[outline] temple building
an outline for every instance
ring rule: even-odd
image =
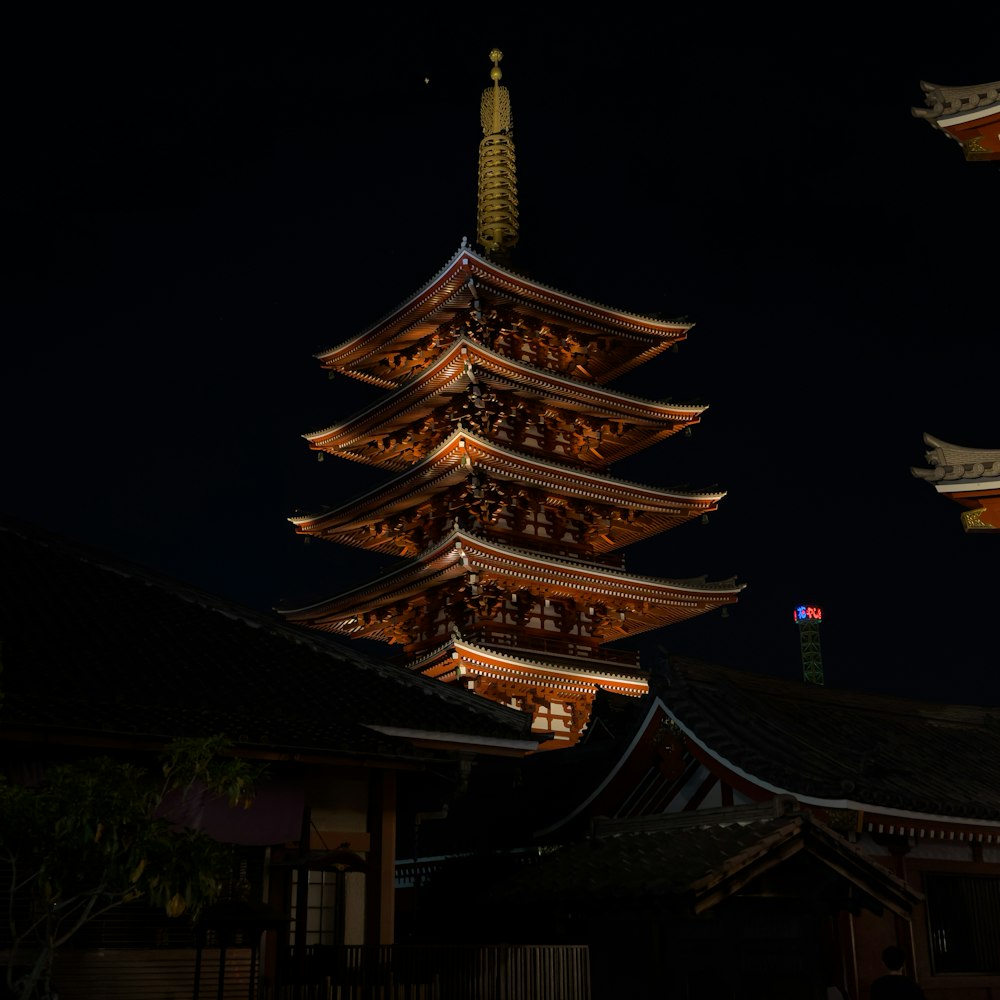
[[[573,745],[585,730],[598,690],[640,698],[649,688],[637,652],[613,644],[733,604],[744,586],[734,580],[660,579],[628,572],[622,550],[716,510],[724,492],[646,486],[612,476],[610,466],[697,425],[706,406],[649,400],[609,387],[613,380],[656,358],[687,338],[691,324],[635,314],[547,286],[511,267],[519,233],[511,104],[499,65],[503,54],[493,49],[491,83],[482,94],[476,249],[464,239],[439,272],[370,328],[316,355],[322,367],[385,391],[379,400],[350,417],[305,435],[311,450],[384,470],[386,485],[342,504],[290,517],[297,533],[395,557],[395,567],[361,586],[305,606],[280,608],[285,620],[345,637],[370,639],[397,646],[408,669],[530,713],[543,750]]]
[[[913,116],[924,119],[935,128],[941,130],[961,145],[965,159],[969,161],[987,161],[1000,159],[1000,81],[970,86],[952,87],[921,81],[920,88],[924,91],[926,107],[910,109]]]
[[[930,483],[938,493],[945,495],[963,507],[961,519],[964,530],[971,533],[1000,531],[1000,449],[981,449],[951,444],[925,433],[923,440],[930,447],[925,456],[931,468],[910,467],[913,475]]]

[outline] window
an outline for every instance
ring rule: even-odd
[[[924,888],[926,897],[933,969],[935,973],[1000,973],[1000,877],[924,874]]]
[[[309,870],[306,898],[306,913],[303,927],[298,927],[296,902],[298,898],[299,870],[292,871],[292,903],[289,943],[311,947],[363,943],[364,899],[364,877],[361,872],[334,870]]]
[[[307,912],[306,919],[305,938],[299,940],[307,946],[341,944],[335,937],[335,924],[337,895],[337,871],[328,871],[310,870],[308,874]],[[292,871],[292,900],[297,898],[299,871]],[[296,941],[296,930],[295,908],[293,905],[290,929],[290,941]]]

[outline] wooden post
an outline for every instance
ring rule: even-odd
[[[369,783],[368,824],[371,837],[371,847],[365,885],[365,944],[370,946],[394,944],[396,801],[396,772],[389,769],[373,769]]]

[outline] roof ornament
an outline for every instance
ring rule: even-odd
[[[512,117],[509,93],[506,87],[499,85],[503,74],[499,66],[503,53],[495,47],[489,56],[493,63],[490,75],[494,85],[484,90],[481,100],[481,121],[484,137],[480,142],[479,156],[477,227],[477,240],[487,255],[501,261],[506,260],[518,240],[518,221],[515,158],[512,130]]]

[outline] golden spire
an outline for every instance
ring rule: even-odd
[[[508,89],[500,85],[502,52],[495,48],[490,53],[492,86],[485,89],[481,101],[481,121],[484,137],[480,144],[477,225],[477,240],[487,255],[504,260],[517,243],[518,223],[515,158],[512,130],[512,116]]]

